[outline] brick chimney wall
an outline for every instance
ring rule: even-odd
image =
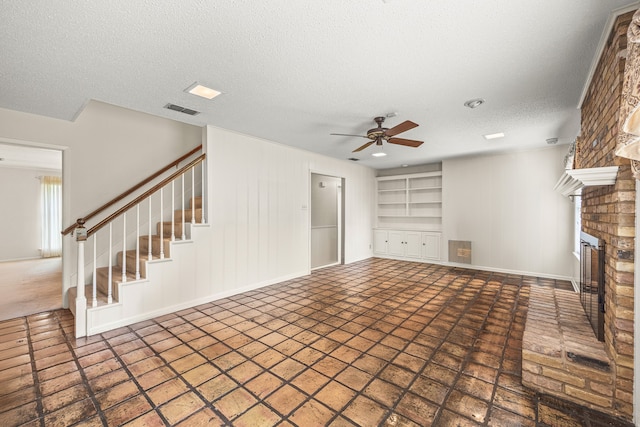
[[[606,304],[605,311],[605,347],[613,362],[615,381],[613,393],[614,409],[627,418],[632,419],[633,403],[633,342],[635,199],[635,180],[632,175],[629,160],[614,155],[619,128],[624,117],[619,117],[625,65],[625,56],[627,44],[627,30],[633,15],[631,11],[618,17],[614,25],[591,82],[581,109],[581,136],[577,138],[575,162],[575,168],[588,168],[610,166],[619,166],[616,184],[612,186],[586,187],[582,193],[582,227],[584,231],[605,241],[606,248],[605,273]]]

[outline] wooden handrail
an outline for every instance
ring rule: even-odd
[[[104,226],[148,197],[166,185],[184,172],[194,167],[206,158],[206,153],[203,154],[168,177],[145,192],[98,223],[87,231],[87,237],[91,235]]]
[[[123,199],[141,187],[150,182],[157,177],[171,168],[177,165],[182,161],[194,154],[202,149],[202,145],[200,145],[164,167],[116,197],[82,218],[85,222],[101,212],[107,209]],[[77,222],[62,231],[62,236],[69,234],[78,226]]]

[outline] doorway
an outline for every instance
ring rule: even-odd
[[[62,241],[61,237],[62,221],[62,148],[40,144],[0,138],[0,181],[6,184],[0,186],[1,199],[10,201],[7,209],[3,210],[1,225],[2,234],[10,244],[4,245],[0,251],[0,288],[6,297],[0,304],[0,316],[1,320],[62,308]]]
[[[327,175],[311,173],[311,270],[315,269],[344,263],[344,225],[343,221],[344,197],[344,179]]]

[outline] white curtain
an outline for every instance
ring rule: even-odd
[[[44,176],[40,178],[41,180],[41,207],[42,251],[42,257],[52,257],[61,256],[62,250],[62,239],[61,232],[62,220],[61,216],[62,210],[62,193],[61,178],[54,176]]]

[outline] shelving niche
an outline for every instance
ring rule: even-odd
[[[430,231],[441,231],[442,225],[442,171],[431,172],[403,175],[377,177],[377,228],[381,228]]]
[[[434,171],[411,174],[377,177],[377,225],[374,231],[374,252],[377,256],[424,261],[438,261],[441,257],[442,205],[442,171]]]

